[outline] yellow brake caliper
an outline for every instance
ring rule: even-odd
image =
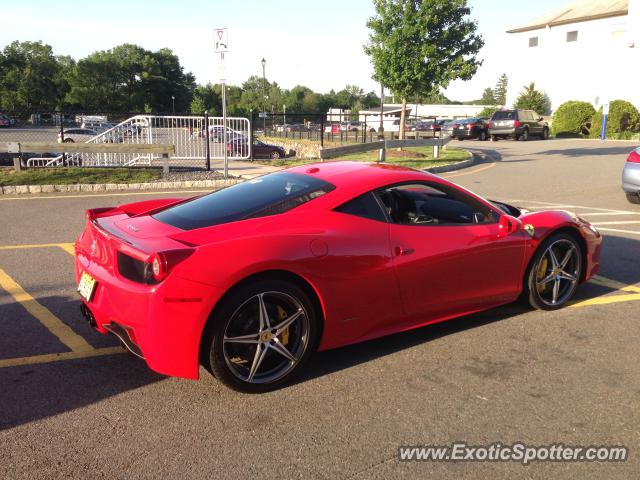
[[[289,327],[286,327],[281,334],[281,336],[280,340],[282,344],[286,346],[288,344],[289,336]],[[285,320],[287,318],[287,314],[285,310],[280,306],[278,305],[277,307],[279,319],[281,321]]]
[[[540,264],[537,271],[536,278],[538,282],[543,279],[545,278],[545,276],[547,269],[548,264],[548,260],[545,256],[540,263]],[[544,285],[537,286],[537,288],[539,293],[543,293],[547,286],[546,284]]]

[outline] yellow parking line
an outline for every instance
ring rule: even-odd
[[[6,245],[0,246],[0,250],[11,250],[22,249],[45,248],[58,247],[69,253],[73,256],[75,254],[74,247],[74,243],[46,243],[44,244],[33,244],[11,245]]]
[[[58,244],[58,247],[73,256],[75,256],[75,251],[74,244],[72,243],[61,243],[63,244]]]
[[[74,352],[86,352],[94,349],[84,338],[77,334],[45,307],[39,303],[30,295],[3,270],[0,268],[0,287],[6,291],[32,315],[36,318],[54,335],[65,345]]]
[[[47,363],[59,361],[68,360],[87,358],[101,356],[125,353],[127,352],[120,347],[105,347],[107,348],[94,349],[82,352],[70,352],[50,354],[39,355],[27,357],[4,359],[0,359],[0,368],[28,365]]]
[[[622,302],[635,301],[640,301],[640,294],[626,294],[624,295],[614,295],[604,296],[598,297],[576,302],[569,305],[571,307],[580,307],[596,305],[602,305]]]
[[[449,174],[443,173],[442,176],[446,178],[451,178],[473,174],[495,167],[496,163],[489,163],[491,164],[476,169],[472,171],[465,172],[453,174],[447,175]]]
[[[613,289],[614,290],[619,290],[634,293],[640,293],[640,287],[633,285],[628,285],[618,281],[600,276],[599,275],[593,277],[590,282],[598,285]]]

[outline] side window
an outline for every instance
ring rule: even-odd
[[[443,185],[429,184],[407,184],[396,186],[379,191],[378,195],[386,209],[389,216],[394,223],[405,225],[442,226],[496,223],[497,219],[492,209],[457,189]]]
[[[335,209],[335,211],[378,221],[386,222],[386,218],[383,211],[382,211],[378,202],[371,191],[367,193],[359,196],[343,204]]]

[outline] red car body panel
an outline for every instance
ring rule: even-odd
[[[384,223],[333,210],[361,193],[398,183],[426,181],[457,188],[496,211],[496,207],[478,196],[437,176],[396,166],[355,162],[338,162],[293,168],[288,171],[318,177],[336,186],[334,190],[285,213],[184,231],[163,223],[148,215],[182,200],[155,200],[88,212],[86,228],[76,242],[76,280],[86,271],[98,282],[92,300],[85,303],[95,318],[98,332],[107,333],[103,325],[114,322],[127,327],[150,367],[163,374],[198,379],[200,343],[204,329],[220,299],[235,285],[254,274],[277,271],[302,278],[315,291],[322,309],[323,325],[319,350],[326,350],[486,309],[515,300],[522,293],[524,272],[539,243],[558,229],[567,228],[580,235],[587,247],[585,281],[598,270],[601,237],[584,222],[568,212],[550,211],[523,215],[515,222],[534,226],[533,237],[520,227],[512,235],[499,236],[499,223],[428,228]],[[118,268],[118,252],[147,263],[157,252],[180,251],[188,248],[188,258],[175,265],[165,279],[156,284],[141,284],[123,277]]]

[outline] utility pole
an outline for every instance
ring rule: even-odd
[[[263,93],[263,103],[262,101],[263,107],[262,111],[263,121],[263,131],[267,132],[266,131],[266,79],[265,72],[266,60],[263,58],[261,61],[263,72],[263,89],[262,87]]]
[[[224,62],[225,53],[228,52],[228,32],[226,28],[215,29],[215,52],[220,55],[221,79],[222,106],[223,114],[223,144],[224,166],[224,178],[228,179],[228,147],[226,99],[226,74]]]

